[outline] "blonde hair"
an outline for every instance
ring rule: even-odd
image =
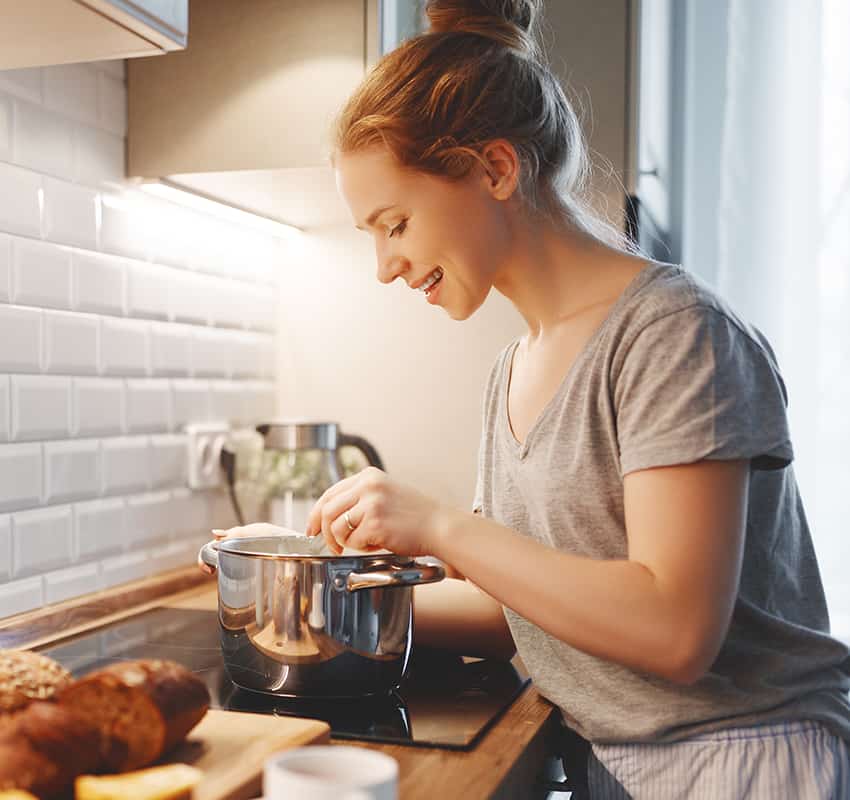
[[[520,163],[519,193],[529,209],[552,219],[561,219],[599,240],[624,250],[634,250],[625,235],[594,213],[585,199],[590,163],[579,120],[537,44],[537,25],[541,0],[428,0],[426,7],[430,31],[408,40],[382,58],[350,98],[337,119],[334,140],[335,152],[349,153],[383,144],[403,166],[451,179],[462,179],[481,158],[482,147],[494,139],[505,139],[515,147]]]

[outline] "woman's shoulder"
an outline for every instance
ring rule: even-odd
[[[764,334],[745,320],[725,298],[705,281],[682,265],[660,262],[653,262],[638,275],[619,312],[615,325],[617,340],[628,347],[644,332],[653,328],[669,332],[679,330],[683,335],[696,328],[704,329],[722,327],[729,337],[745,340],[775,365],[775,354]]]

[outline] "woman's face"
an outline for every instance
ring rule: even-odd
[[[507,204],[495,198],[490,186],[492,182],[481,166],[458,182],[401,167],[387,149],[375,149],[338,155],[335,162],[337,185],[354,218],[355,225],[374,236],[377,259],[377,277],[381,282],[389,283],[401,276],[411,288],[422,291],[428,303],[440,305],[454,319],[466,319],[485,301],[508,250]]]

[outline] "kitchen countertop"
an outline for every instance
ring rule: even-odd
[[[442,796],[446,798],[517,800],[545,800],[549,790],[535,784],[546,767],[552,769],[551,755],[555,752],[559,728],[558,711],[529,684],[471,750],[461,750],[352,740],[334,741],[330,744],[364,747],[387,753],[398,761],[400,773],[399,800],[417,800]],[[0,626],[0,647],[43,647],[64,642],[85,631],[100,630],[105,625],[151,609],[162,608],[213,611],[217,610],[217,584],[205,578],[193,567],[132,584],[120,590],[112,590],[4,620]],[[556,766],[553,778],[559,776]]]
[[[546,790],[535,791],[534,784],[551,752],[558,725],[558,710],[529,685],[471,751],[460,751],[418,746],[395,745],[361,741],[331,742],[332,745],[358,746],[381,751],[395,758],[399,764],[400,775],[399,800],[423,800],[441,796],[447,798],[488,798],[533,800],[546,797]],[[217,608],[216,586],[205,586],[190,594],[183,593],[171,602],[166,597],[160,605],[170,608],[213,610]]]

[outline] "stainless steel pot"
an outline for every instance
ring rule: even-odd
[[[321,537],[275,536],[228,539],[206,543],[199,553],[205,564],[218,569],[219,621],[224,664],[232,681],[241,688],[293,697],[359,697],[386,693],[399,686],[408,664],[413,634],[412,586],[441,580],[446,576],[443,567],[392,554],[328,556]]]

